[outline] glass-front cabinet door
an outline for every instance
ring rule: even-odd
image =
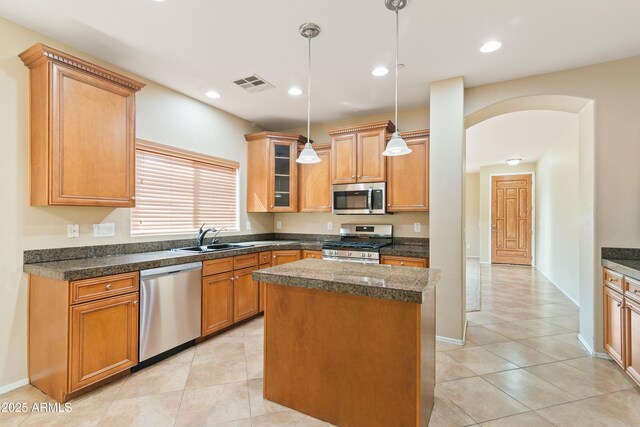
[[[271,140],[271,141],[271,150],[272,172],[270,176],[271,181],[270,185],[271,189],[270,194],[271,203],[270,210],[274,212],[297,212],[297,188],[295,184],[297,179],[296,154],[296,141]]]

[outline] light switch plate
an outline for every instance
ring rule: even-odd
[[[79,236],[79,224],[68,224],[68,238],[78,238]]]
[[[333,228],[333,226],[332,221],[328,221],[327,224],[327,230],[332,230]]]
[[[251,223],[250,221],[246,221],[246,230],[251,230]]]
[[[115,223],[104,223],[102,224],[93,224],[93,237],[111,237],[115,235]]]
[[[414,232],[419,233],[421,230],[421,223],[414,223]]]
[[[276,221],[276,229],[281,229],[282,227],[282,222],[280,221]]]

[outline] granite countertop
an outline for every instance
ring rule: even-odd
[[[166,250],[159,251],[81,258],[47,262],[25,263],[22,270],[26,273],[63,281],[78,280],[166,266],[209,260],[253,253],[262,251],[296,249],[321,250],[323,241],[294,241],[268,240],[266,241],[252,241],[239,243],[245,247],[201,254]],[[429,246],[393,245],[383,248],[382,254],[402,256],[429,257]]]
[[[421,304],[423,300],[423,293],[436,284],[440,277],[440,270],[411,267],[400,267],[376,264],[365,264],[330,261],[314,259],[307,259],[252,272],[254,280],[283,285],[301,287],[343,293],[353,295],[363,296]]]
[[[637,280],[640,280],[640,260],[636,259],[602,259],[602,266]]]

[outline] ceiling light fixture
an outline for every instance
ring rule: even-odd
[[[293,96],[298,96],[302,94],[303,92],[300,88],[294,87],[293,87],[288,90],[288,93]]]
[[[396,45],[395,68],[395,118],[396,130],[393,134],[391,139],[384,150],[383,155],[388,156],[399,156],[411,153],[412,151],[407,145],[405,141],[400,136],[398,130],[398,74],[399,66],[398,62],[399,40],[399,10],[403,9],[408,3],[409,0],[385,0],[385,4],[388,9],[395,12],[396,18]]]
[[[511,158],[504,161],[508,164],[508,165],[513,166],[520,164],[522,160],[521,158]]]
[[[374,68],[371,73],[374,76],[379,77],[387,75],[389,73],[389,69],[383,66],[379,66],[379,67]]]
[[[221,95],[217,92],[212,90],[207,92],[206,93],[205,95],[209,98],[213,99],[217,99],[221,98]]]
[[[320,27],[318,25],[311,23],[306,23],[300,26],[299,31],[302,36],[308,39],[308,67],[307,110],[308,121],[307,122],[307,141],[296,162],[304,164],[308,164],[317,163],[321,161],[316,152],[312,147],[310,136],[311,103],[311,39],[319,35],[320,31]]]
[[[484,44],[479,50],[483,53],[490,53],[495,51],[501,48],[502,44],[500,41],[492,40],[494,41],[489,41]]]

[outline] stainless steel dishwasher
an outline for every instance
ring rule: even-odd
[[[202,262],[192,263],[140,271],[140,289],[141,295],[140,316],[139,361],[141,362],[193,340],[201,335],[201,278]]]

